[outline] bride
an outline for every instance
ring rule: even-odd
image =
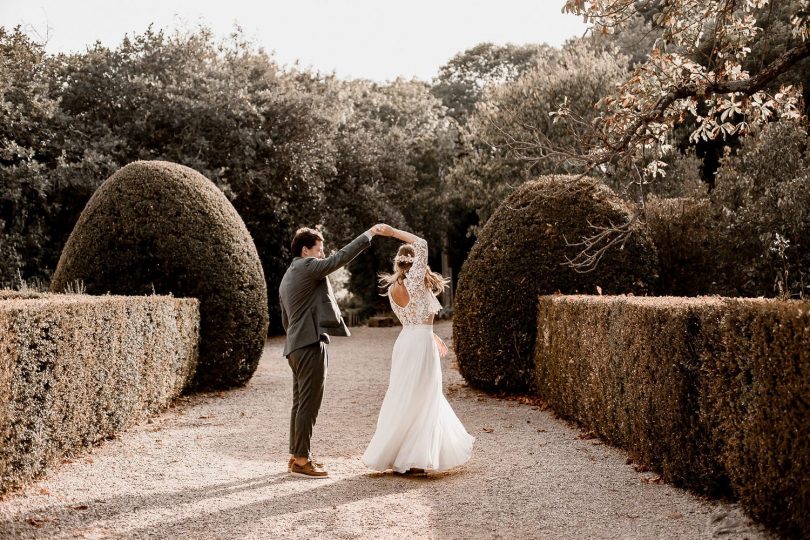
[[[367,466],[378,471],[392,470],[398,473],[423,473],[428,470],[443,471],[463,464],[469,460],[475,438],[468,434],[442,393],[442,380],[440,356],[447,354],[447,347],[441,339],[433,333],[433,316],[442,307],[435,296],[446,287],[447,281],[441,275],[431,271],[427,264],[427,242],[413,234],[379,224],[380,234],[394,237],[406,243],[400,247],[394,261],[394,274],[380,276],[381,285],[386,289],[393,310],[403,326],[393,348],[389,385],[379,414],[376,431],[362,458]]]

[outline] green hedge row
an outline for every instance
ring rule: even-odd
[[[734,495],[752,516],[786,535],[810,537],[810,406],[810,302],[714,298],[562,296],[540,296],[535,356],[537,392],[556,412],[583,425],[611,443],[626,448],[635,460],[661,473],[665,480],[706,493]]]
[[[155,296],[133,297],[4,293],[0,298],[0,494],[20,486],[42,474],[53,463],[116,433],[165,408],[189,383],[196,367],[199,329],[199,304],[197,300]]]

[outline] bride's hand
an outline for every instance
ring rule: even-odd
[[[433,336],[435,342],[437,346],[439,351],[440,357],[445,357],[448,353],[448,348],[440,337],[434,333]]]
[[[374,229],[376,233],[382,236],[387,236],[389,237],[394,235],[394,229],[390,226],[384,223],[380,223],[376,225],[375,224]]]

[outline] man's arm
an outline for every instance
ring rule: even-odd
[[[279,295],[279,304],[281,309],[282,323],[283,328],[286,334],[289,325],[289,321],[286,309],[283,302],[283,299]]]
[[[307,269],[321,279],[326,276],[347,264],[363,251],[369,247],[371,242],[372,232],[366,231],[351,242],[329,257],[322,259],[308,258],[306,264]]]

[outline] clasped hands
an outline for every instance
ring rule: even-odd
[[[380,223],[373,226],[369,231],[372,235],[389,236],[389,237],[394,235],[394,228],[384,223]]]

